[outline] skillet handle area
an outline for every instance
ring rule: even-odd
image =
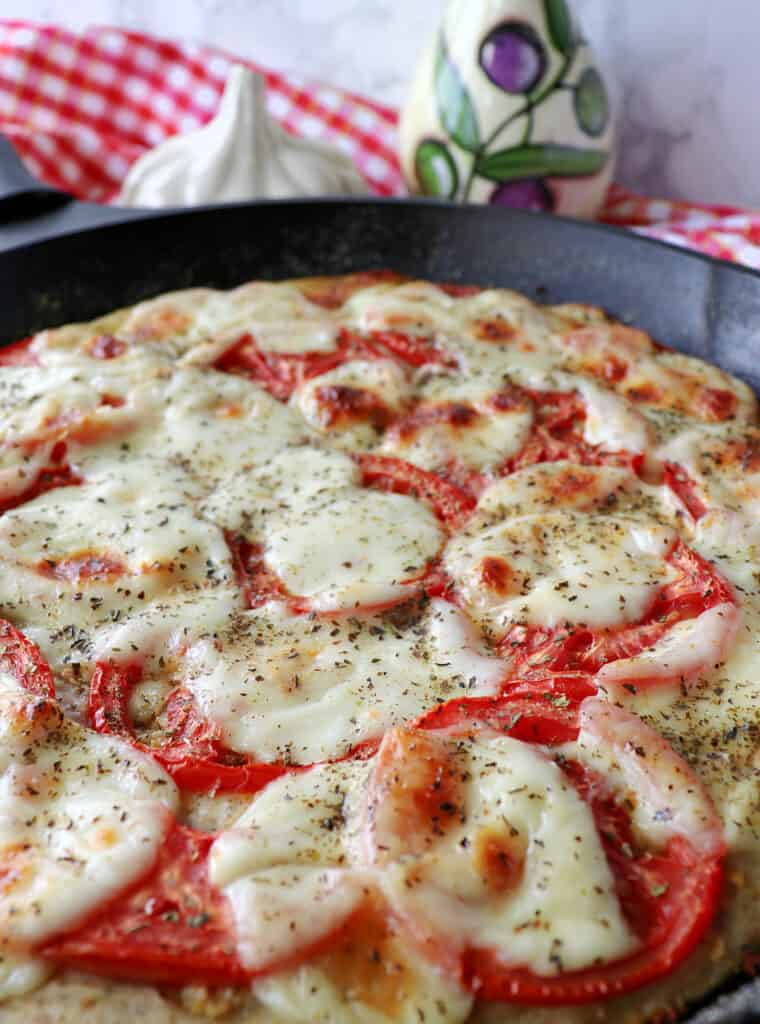
[[[100,204],[78,201],[71,196],[38,180],[26,167],[7,138],[0,132],[0,251],[24,244],[107,224],[121,223],[153,216],[162,211],[106,206]]]
[[[45,184],[34,177],[21,160],[12,144],[4,135],[0,134],[0,224],[52,208],[71,201],[71,197]]]

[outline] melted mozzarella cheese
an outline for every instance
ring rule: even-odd
[[[379,753],[372,760],[325,765],[273,783],[258,796],[234,828],[221,834],[211,849],[210,876],[226,892],[234,908],[240,952],[256,965],[287,956],[320,936],[330,935],[361,903],[381,891],[396,916],[418,937],[436,937],[453,949],[463,946],[494,949],[505,963],[526,966],[544,976],[625,955],[637,947],[620,909],[613,880],[590,811],[560,770],[542,751],[506,737],[470,739],[444,738],[423,734],[402,734],[402,763],[392,755],[399,733],[388,733]],[[436,804],[450,800],[431,825],[424,800],[415,797],[418,776],[422,785],[437,778]],[[505,880],[503,866],[515,855],[515,875]],[[541,929],[524,927],[538,916],[544,924]],[[399,800],[398,814],[387,812]]]
[[[119,621],[103,624],[92,637],[92,660],[133,661],[137,655],[143,663],[180,656],[194,643],[214,636],[225,629],[233,615],[243,610],[242,594],[237,587],[222,586],[200,592],[193,590],[163,595]],[[47,646],[44,637],[40,646]]]
[[[317,958],[315,963],[289,972],[276,973],[253,983],[252,991],[278,1024],[384,1024],[462,1024],[469,1020],[474,998],[457,986],[452,978],[423,959],[408,941],[380,941],[377,933],[372,933],[370,946],[351,948],[352,955]]]
[[[460,462],[466,467],[486,472],[494,469],[521,449],[527,440],[533,423],[533,414],[531,406],[501,409],[488,402],[493,396],[492,387],[485,391],[479,382],[473,387],[463,387],[458,380],[454,386],[436,388],[440,401],[460,406],[466,415],[462,422],[435,417],[437,405],[422,404],[416,411],[419,422],[401,423],[388,431],[382,446],[383,452],[403,458],[427,470],[442,470]],[[466,404],[462,405],[463,391],[467,395]],[[439,376],[438,383],[446,379]]]
[[[212,883],[222,888],[230,903],[236,927],[238,952],[243,963],[253,971],[278,962],[336,930],[364,900],[366,883],[359,872],[352,873],[345,864],[344,839],[340,824],[343,804],[351,790],[361,786],[369,770],[369,762],[350,762],[313,768],[305,773],[273,781],[253,802],[232,829],[221,833],[210,850],[209,876]]]
[[[197,516],[186,489],[193,482],[167,463],[144,458],[130,460],[88,480],[86,484],[52,490],[0,518],[0,613],[31,635],[55,667],[88,661],[109,648],[120,647],[119,637],[131,644],[140,639],[140,623],[163,616],[165,604],[173,609],[162,625],[166,637],[168,628],[184,628],[190,608],[181,601],[200,597],[212,591],[238,592],[227,545],[221,529]],[[240,598],[233,598],[227,607],[235,607]],[[135,616],[135,628],[126,625]],[[162,480],[157,493],[156,479]]]
[[[0,899],[0,945],[24,949],[72,926],[94,908],[140,877],[153,862],[178,801],[173,781],[149,758],[119,740],[93,733],[63,719],[57,704],[34,697],[7,676],[0,679],[0,862],[5,876]]]
[[[593,627],[605,627],[640,620],[660,587],[675,577],[675,572],[664,560],[675,538],[671,529],[620,517],[586,516],[557,512],[518,518],[479,528],[477,521],[449,542],[443,564],[454,579],[468,610],[489,629],[501,634],[513,623],[542,625],[551,628],[564,623],[583,623]],[[494,583],[494,566],[498,569]]]
[[[205,718],[217,725],[227,746],[268,761],[285,760],[301,764],[342,756],[356,744],[380,736],[389,726],[410,720],[436,704],[458,696],[488,696],[496,694],[507,670],[504,662],[485,653],[466,617],[453,605],[435,599],[421,620],[399,628],[384,616],[330,620],[291,615],[275,603],[241,616],[226,633],[193,644],[182,663],[183,682],[193,694]]]
[[[647,423],[644,418],[629,401],[590,381],[579,377],[576,383],[577,389],[583,397],[586,413],[584,425],[584,438],[588,443],[600,446],[609,451],[618,451],[645,452],[650,445],[651,439]]]
[[[297,287],[288,283],[251,282],[228,292],[216,292],[199,313],[197,324],[200,332],[209,338],[210,342],[203,341],[187,355],[194,362],[207,361],[208,354],[215,358],[229,346],[230,340],[251,333],[261,350],[292,354],[316,351],[329,351],[334,348],[337,326],[335,318],[321,307],[308,301]]]
[[[119,335],[128,339],[133,343],[157,342],[166,344],[174,355],[188,348],[200,333],[197,325],[202,312],[215,295],[213,290],[205,288],[193,288],[166,293],[139,303],[132,308],[120,326]]]
[[[696,524],[691,545],[702,555],[712,561],[727,578],[742,592],[752,593],[757,587],[757,567],[760,560],[760,520],[749,511],[739,511],[723,508],[709,510]]]
[[[442,544],[443,536],[433,513],[424,504],[404,495],[380,492],[359,486],[359,470],[348,456],[307,448],[285,450],[258,473],[241,474],[218,489],[205,505],[207,515],[263,547],[264,558],[291,594],[309,598],[312,609],[324,611],[387,603],[413,593],[407,582],[419,577]]]
[[[371,762],[350,762],[313,768],[297,776],[276,780],[262,791],[234,825],[215,840],[210,857],[210,879],[225,891],[235,919],[239,955],[251,969],[266,969],[312,943],[333,936],[363,906],[374,886],[370,875],[348,862],[352,841],[350,820],[358,821],[358,805],[366,788]],[[254,982],[253,993],[278,1021],[298,1023],[306,1019],[323,1024],[419,1024],[421,1010],[426,1021],[454,1024],[467,1018],[473,999],[419,955],[412,945],[397,936],[389,940],[377,926],[367,936],[361,935],[346,950],[309,957],[309,965],[284,971],[276,971]],[[368,938],[376,952],[371,956],[366,944]]]
[[[212,371],[187,368],[175,371],[165,393],[163,420],[158,429],[143,439],[145,445],[180,462],[205,482],[213,484],[246,466],[265,464],[286,446],[302,443],[307,437],[303,422],[294,411],[278,402],[256,385],[242,378]]]
[[[415,849],[419,822],[409,820],[407,787],[414,787],[414,756],[429,758],[432,754],[418,743],[403,746],[400,757],[383,764],[383,748],[378,755],[374,785],[380,787],[383,816],[369,817],[370,843],[384,861],[387,849],[392,860],[386,865],[379,882],[395,912],[412,921],[417,934],[446,937],[451,943],[495,950],[501,963],[528,967],[537,975],[548,976],[623,956],[635,950],[637,942],[624,918],[591,811],[553,761],[537,748],[507,737],[444,741],[439,752],[453,777],[472,780],[448,797],[455,806],[453,817],[442,817],[431,839]],[[392,781],[390,791],[383,789],[386,773],[402,773],[407,781],[399,796],[403,801],[398,818],[387,818],[387,806],[398,784]],[[501,875],[496,864],[509,865],[511,860],[515,870]],[[525,925],[538,919],[543,923],[539,930]],[[388,734],[383,746],[394,742],[393,734]]]
[[[561,460],[556,462],[528,466],[496,481],[488,486],[479,497],[478,511],[489,519],[507,519],[558,509],[587,511],[617,505],[621,498],[639,484],[632,471],[609,466],[586,466]]]

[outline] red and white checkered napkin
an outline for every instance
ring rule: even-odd
[[[0,18],[0,130],[10,137],[34,174],[50,184],[87,200],[112,202],[132,161],[170,135],[201,127],[216,111],[230,66],[238,59],[217,49],[172,42],[104,26],[77,35],[57,27]],[[273,72],[242,60],[266,78],[268,109],[286,130],[296,135],[328,141],[351,156],[372,193],[396,197],[406,193],[396,153],[396,110],[332,87]],[[601,220],[760,269],[760,215],[726,207],[712,207],[649,199],[612,186]]]

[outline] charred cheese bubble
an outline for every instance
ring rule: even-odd
[[[385,427],[402,409],[410,390],[406,372],[390,360],[378,359],[369,361],[355,360],[344,363],[334,369],[307,380],[297,388],[291,399],[291,404],[299,410],[310,427],[322,435],[328,435],[333,446],[346,450],[366,448],[375,443]]]
[[[444,558],[444,566],[452,576],[468,611],[490,632],[501,636],[514,624],[542,625],[551,628],[564,623],[582,623],[592,627],[606,627],[638,621],[644,614],[659,589],[677,574],[664,560],[676,537],[671,529],[621,517],[556,512],[524,516],[479,528],[476,520],[449,543]]]
[[[291,594],[307,598],[312,610],[324,611],[386,604],[414,594],[414,585],[443,544],[443,534],[432,511],[425,504],[407,496],[376,491],[361,486],[359,469],[349,456],[308,447],[285,450],[259,472],[241,474],[219,487],[205,504],[206,515],[255,544],[261,544],[266,563]]]
[[[176,786],[154,761],[121,741],[90,732],[64,718],[57,703],[31,695],[6,675],[0,679],[0,864],[4,879],[0,895],[0,948],[24,951],[69,928],[145,873],[155,858],[177,804]]]
[[[439,703],[458,696],[494,696],[506,674],[506,663],[487,654],[466,617],[453,605],[434,599],[422,615],[413,615],[408,622],[397,622],[392,615],[332,618],[290,615],[283,606],[272,603],[238,617],[228,630],[192,645],[181,663],[182,683],[190,690],[204,716],[219,728],[227,746],[266,761],[286,760],[300,765],[342,756],[357,744],[381,736],[388,727],[409,720]]]
[[[532,403],[528,400],[512,400],[509,392],[494,392],[492,380],[433,373],[427,383],[417,390],[421,401],[408,416],[400,419],[388,431],[382,447],[383,452],[403,458],[427,470],[451,470],[459,465],[483,472],[493,471],[522,448],[529,435],[533,422]]]

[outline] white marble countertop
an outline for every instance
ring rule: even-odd
[[[757,59],[757,41],[760,36],[760,6],[756,0],[624,0],[574,0],[584,27],[613,83],[621,120],[621,145],[617,180],[644,193],[708,202],[742,204],[760,209],[760,127],[756,114],[756,97],[760,95],[760,63]],[[294,71],[363,93],[387,104],[400,105],[419,50],[441,14],[445,0],[75,0],[0,0],[0,16],[44,19],[76,29],[92,24],[118,24],[166,36],[185,37],[220,46],[275,68]]]

